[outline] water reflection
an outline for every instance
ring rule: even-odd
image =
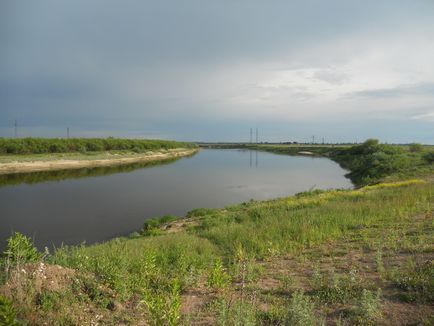
[[[84,168],[65,170],[45,171],[26,173],[19,173],[0,175],[0,187],[23,184],[34,184],[51,181],[58,181],[70,179],[77,179],[98,176],[104,176],[119,173],[124,173],[131,172],[138,169],[155,166],[171,164],[180,159],[180,158],[167,159],[169,160],[148,162],[144,162],[113,166]]]
[[[252,168],[253,166],[253,156],[252,152],[254,152],[255,161],[254,162],[254,167],[256,168],[258,168],[258,150],[249,150],[250,162],[250,168]]]

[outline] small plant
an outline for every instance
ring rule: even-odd
[[[383,280],[386,274],[386,272],[383,261],[381,248],[380,250],[379,248],[376,253],[375,259],[377,272],[379,273],[382,280]]]
[[[41,256],[36,249],[33,244],[30,238],[16,231],[13,236],[10,237],[7,241],[7,247],[4,254],[9,263],[16,264],[21,263],[34,262],[39,260]]]
[[[19,324],[16,318],[16,313],[10,300],[0,295],[0,325],[9,326],[19,326]]]
[[[337,274],[332,270],[328,276],[314,273],[312,284],[314,289],[313,293],[321,300],[326,303],[345,303],[355,298],[359,298],[364,288],[361,280],[358,275],[358,271],[352,268],[348,274],[341,275]]]
[[[55,309],[59,300],[59,296],[57,293],[53,292],[46,291],[42,291],[41,293],[37,295],[36,302],[36,303],[39,307],[41,309],[46,312],[50,311]]]
[[[168,325],[171,326],[178,325],[180,320],[180,308],[181,304],[180,295],[180,286],[178,282],[174,281],[172,285],[169,293],[166,292],[160,289],[158,290],[149,290],[145,291],[144,296],[144,300],[142,301],[145,305],[148,312],[151,324],[157,326],[164,326]]]
[[[421,264],[416,264],[410,261],[405,271],[397,272],[392,273],[391,278],[392,282],[399,288],[407,292],[403,298],[403,300],[411,302],[415,301],[428,302],[434,302],[434,261],[428,261]]]
[[[217,323],[219,325],[235,325],[252,326],[257,325],[257,310],[254,303],[254,298],[249,298],[253,300],[246,301],[236,300],[219,299],[216,303]]]
[[[147,220],[146,220],[143,225],[141,232],[141,234],[145,236],[149,236],[161,234],[161,230],[159,228],[160,224],[158,219],[156,218],[152,218]]]
[[[214,266],[209,275],[207,281],[207,283],[210,288],[217,289],[221,289],[226,287],[230,281],[230,277],[226,272],[223,267],[223,265],[221,259],[217,259],[214,264]]]
[[[308,326],[315,325],[317,319],[314,313],[314,304],[310,298],[304,294],[302,290],[294,292],[290,302],[288,314],[287,319],[285,324],[289,325],[300,326]]]
[[[368,290],[364,289],[361,296],[357,310],[357,319],[360,324],[365,325],[375,325],[375,321],[381,316],[380,305],[381,290],[379,288],[376,294]]]
[[[289,275],[283,275],[280,279],[279,289],[282,291],[286,292],[290,291],[294,288],[295,282],[294,278]]]

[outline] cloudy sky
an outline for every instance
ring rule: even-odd
[[[312,136],[329,141],[360,141],[372,136],[386,142],[415,142],[434,143],[434,0],[268,0],[208,0],[73,0],[1,0],[0,5],[0,137],[13,136],[14,119],[18,121],[20,136],[63,137],[70,126],[72,136],[104,136],[165,138],[212,141],[248,141],[250,128],[258,127],[262,141],[310,140]]]

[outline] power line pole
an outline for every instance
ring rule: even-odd
[[[70,130],[68,126],[67,128],[67,139],[71,138],[70,137]]]
[[[258,144],[258,128],[256,128],[256,144]]]
[[[253,130],[254,129],[250,128],[250,145],[252,143],[253,139]]]
[[[312,139],[312,144],[316,143],[315,142],[315,137],[313,134]]]
[[[322,137],[322,143],[324,146],[325,142],[324,137]]]
[[[17,120],[15,120],[14,123],[14,137],[17,138],[18,138],[18,127]]]

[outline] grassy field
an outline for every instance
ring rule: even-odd
[[[65,247],[50,253],[39,253],[33,248],[30,239],[18,234],[10,238],[2,262],[0,309],[0,319],[32,325],[179,325],[324,325],[430,325],[434,323],[434,181],[427,150],[413,152],[408,149],[385,153],[398,161],[409,156],[414,166],[419,161],[416,172],[397,163],[389,170],[389,160],[379,160],[367,170],[363,170],[379,151],[377,142],[362,145],[337,154],[355,172],[363,175],[357,190],[306,191],[295,196],[260,202],[253,201],[220,209],[195,209],[182,219],[169,216],[144,222],[143,230],[126,238],[118,238],[98,245]],[[408,179],[415,173],[424,177],[419,179]],[[393,182],[380,182],[392,178]]]

